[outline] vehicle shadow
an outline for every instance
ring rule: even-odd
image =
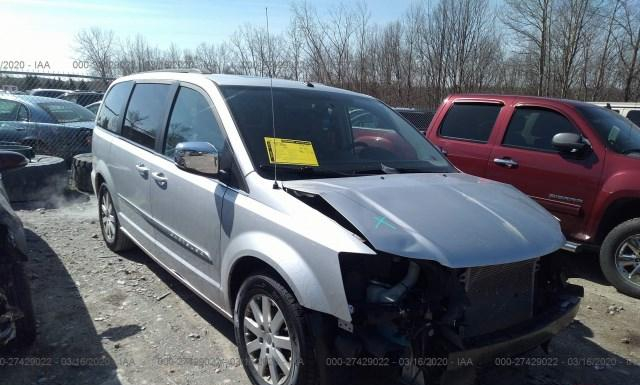
[[[137,247],[130,250],[118,253],[121,256],[133,262],[144,264],[165,284],[171,289],[172,293],[176,294],[180,299],[186,303],[202,318],[224,336],[224,337],[235,345],[235,341],[233,324],[210,305],[202,299],[169,273],[141,250]]]
[[[27,348],[2,353],[0,357],[11,358],[13,365],[0,365],[0,382],[6,384],[100,384],[119,385],[120,381],[116,375],[117,363],[103,348],[101,337],[94,327],[93,322],[76,284],[59,257],[43,239],[32,231],[25,229],[28,246],[30,250],[27,265],[27,274],[30,279],[33,300],[38,327],[38,335],[33,345]]]
[[[601,285],[607,286],[611,286],[604,276],[600,268],[598,254],[593,252],[572,253],[563,251],[559,255],[563,260],[563,264],[569,277],[582,278]]]

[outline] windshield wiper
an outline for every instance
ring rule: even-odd
[[[305,175],[315,176],[332,177],[339,177],[352,176],[355,174],[330,169],[315,167],[305,166],[279,165],[281,164],[277,165],[277,170],[289,173],[295,173]],[[272,171],[275,169],[275,165],[271,164],[260,164],[259,167],[262,170],[267,170]]]
[[[629,154],[630,153],[640,153],[640,148],[630,148],[632,149],[627,149],[622,151],[621,153],[625,155]]]

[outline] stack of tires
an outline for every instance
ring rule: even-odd
[[[26,167],[14,170],[7,171],[2,174],[2,181],[10,201],[11,202],[44,201],[48,201],[63,194],[68,184],[68,177],[67,168],[64,159],[52,156],[44,155],[35,155],[30,147],[24,146],[19,146],[22,148],[13,148],[9,145],[0,145],[0,149],[19,152],[29,158],[29,162]]]
[[[72,172],[72,179],[74,183],[77,190],[89,193],[93,193],[93,188],[91,180],[92,164],[92,153],[86,153],[84,154],[79,154],[74,156],[72,162],[71,168]]]

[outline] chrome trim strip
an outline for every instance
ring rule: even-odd
[[[172,231],[166,226],[147,214],[130,201],[120,194],[117,196],[129,205],[150,224],[164,235],[196,256],[209,264],[213,264],[212,258],[210,256],[206,251],[198,247],[178,234]]]

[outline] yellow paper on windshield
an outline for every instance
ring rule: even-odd
[[[285,164],[307,166],[319,166],[313,147],[312,142],[281,138],[265,137],[265,142],[270,164]]]

